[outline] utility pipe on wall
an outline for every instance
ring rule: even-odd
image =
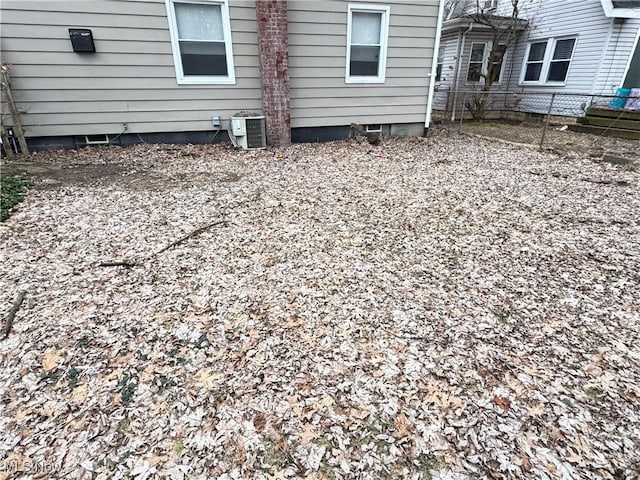
[[[438,10],[436,33],[432,58],[432,65],[430,77],[425,124],[425,128],[428,129],[430,125],[435,89],[437,67],[442,31],[442,27],[444,15],[444,6],[445,0],[440,0]]]
[[[468,29],[462,33],[462,37],[458,47],[456,68],[454,74],[455,83],[454,84],[454,94],[451,121],[455,121],[455,114],[457,99],[458,94],[457,93],[459,87],[460,71],[462,67],[462,58],[464,50],[466,35],[472,31],[474,24],[470,22]],[[462,111],[464,115],[464,110],[462,110]]]

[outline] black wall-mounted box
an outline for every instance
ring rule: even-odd
[[[93,39],[92,32],[90,29],[83,29],[69,28],[69,34],[73,49],[74,52],[88,53],[92,53],[96,51]]]

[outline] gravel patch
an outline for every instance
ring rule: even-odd
[[[0,340],[0,478],[98,478],[240,479],[244,478],[635,479],[640,471],[640,174],[581,155],[571,159],[476,138],[442,133],[430,139],[385,140],[380,147],[359,140],[290,146],[277,158],[269,151],[241,152],[224,145],[111,147],[35,154],[33,160],[60,164],[78,171],[49,188],[34,189],[0,230],[3,258],[0,281],[3,319],[20,291],[27,291],[7,339]],[[117,261],[132,266],[100,267],[100,263]],[[93,175],[82,177],[83,166]]]

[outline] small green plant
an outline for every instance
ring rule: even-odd
[[[290,443],[281,437],[276,439],[267,439],[264,443],[264,450],[258,455],[256,468],[266,473],[272,474],[276,471],[284,469],[293,464],[301,473],[305,470],[294,457],[294,453],[297,442]]]
[[[431,454],[420,453],[414,461],[414,465],[418,467],[419,471],[425,475],[427,479],[432,479],[432,470],[439,470],[445,467],[445,463],[442,458]]]
[[[0,221],[4,221],[8,219],[13,208],[24,199],[25,194],[27,190],[31,185],[31,182],[27,179],[14,176],[4,176],[0,178],[0,187],[1,191],[0,200]]]

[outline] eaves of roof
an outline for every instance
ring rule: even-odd
[[[449,32],[464,29],[468,29],[471,24],[473,24],[475,29],[483,30],[484,29],[490,29],[490,27],[484,24],[477,22],[470,16],[462,16],[443,22],[443,32]],[[491,19],[494,25],[500,26],[501,23],[506,27],[510,26],[510,22],[512,21],[511,17],[501,16],[492,16]],[[523,19],[517,19],[517,23],[516,30],[525,30],[528,25],[528,21]]]
[[[615,18],[640,18],[640,1],[636,0],[601,0],[601,2],[605,16]]]

